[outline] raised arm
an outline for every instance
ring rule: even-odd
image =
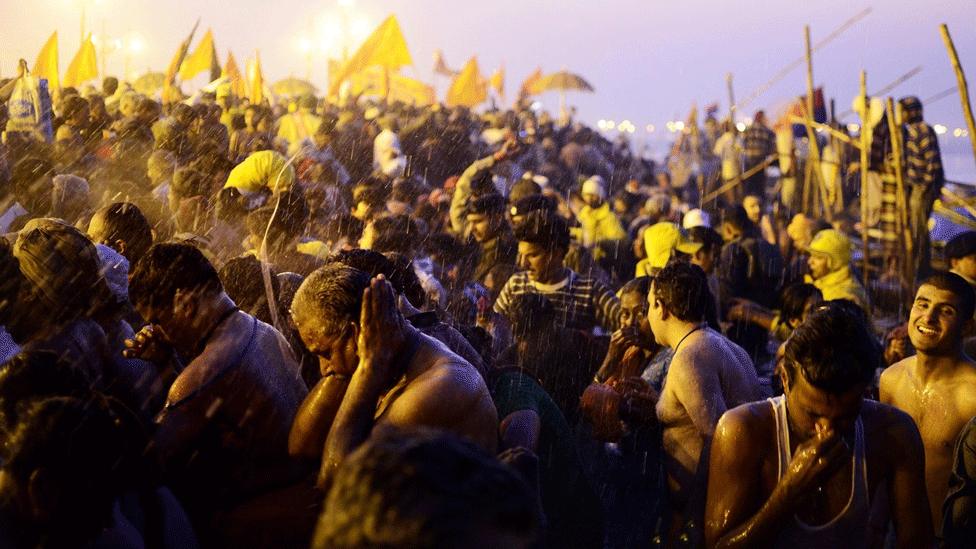
[[[328,372],[310,392],[301,405],[293,422],[289,437],[289,454],[294,457],[312,460],[321,460],[326,439],[349,385],[350,377]]]

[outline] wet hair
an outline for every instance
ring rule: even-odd
[[[540,335],[556,324],[556,311],[551,301],[543,295],[538,293],[525,293],[513,297],[511,302],[508,317],[511,321],[512,336],[517,340],[523,340],[530,337]]]
[[[516,472],[470,442],[448,433],[426,429],[403,430],[392,428],[377,433],[350,455],[339,468],[334,484],[330,490],[312,544],[313,549],[345,549],[375,547],[436,547],[450,549],[468,547],[480,540],[487,529],[534,541],[539,529],[538,503],[532,490]]]
[[[219,276],[224,288],[228,295],[242,310],[268,324],[273,324],[261,262],[256,257],[249,255],[231,259],[220,269]],[[276,300],[279,293],[278,280],[274,269],[269,267],[271,291]]]
[[[405,296],[413,304],[418,306],[423,304],[426,299],[426,294],[409,260],[403,255],[398,256],[406,260],[405,262],[397,262],[376,251],[357,248],[349,250],[343,250],[330,257],[330,261],[341,263],[364,272],[372,277],[382,274],[391,284],[396,292]]]
[[[362,271],[338,262],[330,262],[311,273],[302,283],[295,295],[293,303],[301,303],[314,308],[322,322],[334,328],[345,322],[359,323],[363,292],[370,284],[371,276]]]
[[[701,250],[713,252],[719,251],[722,247],[724,242],[721,236],[714,230],[710,228],[701,226],[696,226],[687,230],[690,241],[703,244]]]
[[[822,299],[822,292],[812,284],[802,283],[796,283],[787,287],[782,291],[781,298],[780,316],[782,320],[787,321],[801,318],[807,303],[811,298]]]
[[[506,208],[506,202],[504,197],[497,193],[488,193],[473,200],[468,204],[467,214],[490,215],[504,215]]]
[[[671,262],[656,274],[653,283],[654,298],[660,301],[667,311],[680,320],[687,322],[702,322],[706,320],[709,304],[713,298],[709,290],[706,275],[699,266],[684,262]]]
[[[102,91],[105,96],[111,96],[116,92],[119,85],[119,81],[116,77],[108,76],[103,79],[102,86]]]
[[[398,215],[379,218],[372,221],[374,236],[371,249],[383,253],[401,251],[414,248],[420,237],[418,224],[408,215]]]
[[[162,307],[171,308],[177,291],[196,292],[222,292],[223,288],[217,272],[199,249],[188,243],[160,243],[152,246],[145,255],[136,264],[130,276],[129,293],[131,301],[134,305],[155,308]]]
[[[959,299],[960,303],[958,314],[960,318],[969,319],[973,317],[976,306],[976,293],[971,285],[959,275],[949,272],[936,272],[922,281],[918,286],[929,285],[941,290],[950,292]]]
[[[60,396],[36,401],[27,410],[3,450],[4,471],[12,477],[18,485],[26,487],[35,471],[43,470],[56,495],[45,500],[45,517],[33,527],[42,531],[45,538],[43,545],[66,546],[93,539],[110,523],[113,502],[121,490],[117,466],[125,451],[125,444],[110,408],[96,401]]]
[[[13,254],[12,245],[4,238],[0,236],[0,325],[7,325],[10,319],[10,315],[14,313],[16,303],[21,285],[27,283],[20,271],[19,262]]]
[[[785,372],[789,379],[794,379],[798,370],[812,386],[832,394],[840,394],[869,383],[873,380],[876,369],[884,366],[881,346],[870,330],[865,314],[857,305],[845,300],[827,301],[814,309],[805,321],[793,333],[786,343],[785,356]]]
[[[82,398],[91,391],[88,377],[65,361],[55,351],[25,351],[8,360],[0,370],[0,437],[8,438],[15,430],[31,404],[42,398],[58,396],[69,396]]]
[[[246,199],[237,187],[227,187],[222,189],[217,193],[215,203],[215,217],[220,220],[234,223],[244,221],[248,214]]]
[[[619,291],[619,295],[621,296],[634,293],[642,295],[645,300],[650,292],[651,285],[654,280],[654,277],[648,276],[641,276],[628,281]]]
[[[120,239],[126,243],[126,259],[132,264],[138,261],[148,250],[153,242],[152,229],[148,221],[139,208],[135,204],[124,202],[116,202],[100,209],[95,213],[102,217],[105,232],[104,239],[111,245]]]
[[[79,96],[68,96],[61,103],[62,118],[68,120],[89,106],[89,104],[87,100]]]
[[[248,231],[251,235],[263,238],[267,229],[269,241],[278,244],[283,244],[299,236],[304,232],[309,216],[308,206],[301,194],[295,191],[286,191],[278,194],[276,199],[248,214],[246,222]]]
[[[188,198],[198,196],[209,198],[211,194],[211,181],[201,171],[188,167],[177,169],[174,173],[170,186],[171,191],[177,198]]]
[[[728,224],[745,235],[756,231],[757,229],[755,225],[749,217],[744,208],[740,204],[727,207],[721,211],[721,224]]]
[[[515,227],[515,238],[519,241],[528,242],[542,247],[548,251],[560,250],[564,252],[568,251],[570,243],[570,235],[567,223],[557,214],[543,210],[535,210],[526,215],[525,219]]]

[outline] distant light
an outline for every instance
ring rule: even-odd
[[[652,124],[648,124],[645,128],[648,133],[653,133],[655,130],[655,126]]]
[[[685,125],[683,121],[676,121],[674,125],[677,130],[679,131],[683,131],[685,127]]]
[[[855,133],[859,132],[860,128],[859,124],[854,123],[850,123],[846,125],[847,129],[850,133]]]
[[[736,125],[737,130],[741,132],[744,131],[747,127],[745,123],[743,122],[738,122]]]
[[[941,135],[945,134],[948,130],[949,129],[945,126],[941,124],[936,124],[932,127],[936,133],[936,134]]]
[[[958,138],[962,136],[963,132],[963,128],[955,128],[953,131],[953,136]]]
[[[597,123],[598,128],[605,131],[607,122],[603,119],[600,119]]]
[[[306,37],[303,37],[298,40],[297,45],[299,52],[307,54],[313,49],[313,45],[310,39]]]
[[[129,38],[128,43],[128,49],[131,53],[136,54],[140,53],[145,50],[145,43],[141,36],[134,35]]]
[[[614,129],[616,125],[614,121],[612,120],[608,120],[606,123],[606,129],[611,130],[613,130]]]
[[[539,111],[543,109],[543,103],[539,101],[535,101],[529,106],[530,110],[535,111]]]

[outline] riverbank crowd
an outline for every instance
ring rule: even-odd
[[[944,183],[937,138],[914,97],[900,99],[897,121],[883,120],[870,129],[870,154],[860,157],[840,124],[818,134],[818,160],[807,155],[808,143],[758,111],[744,130],[709,113],[689,117],[667,158],[657,162],[638,154],[624,136],[612,140],[564,112],[553,116],[522,100],[512,109],[475,110],[354,96],[338,102],[308,94],[249,103],[224,84],[187,98],[148,96],[109,76],[99,87],[63,88],[53,106],[50,135],[6,124],[13,109],[0,108],[0,346],[0,547],[883,547],[970,547],[976,531],[976,366],[965,352],[975,333],[976,232],[961,231],[946,243],[929,241],[928,220]],[[876,205],[859,201],[864,172],[878,189]]]

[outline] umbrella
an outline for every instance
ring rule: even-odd
[[[318,91],[316,87],[308,81],[301,79],[292,77],[281,80],[273,84],[272,91],[275,95],[284,96],[291,96],[293,97],[305,95],[315,95]]]
[[[132,84],[134,89],[139,92],[146,95],[150,95],[164,86],[165,79],[165,74],[161,72],[147,72],[135,80]]]
[[[537,86],[540,91],[558,91],[562,92],[571,91],[595,92],[594,88],[582,77],[576,74],[563,70],[543,77]]]
[[[565,113],[565,95],[567,91],[574,91],[595,92],[594,88],[582,77],[576,74],[563,70],[543,77],[534,87],[540,93],[546,91],[559,91],[560,95],[560,111]]]

